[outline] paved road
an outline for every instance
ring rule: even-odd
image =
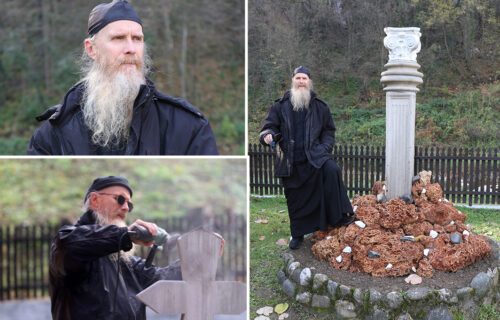
[[[17,320],[21,319],[26,320],[51,320],[50,305],[50,300],[27,300],[25,301],[9,301],[0,303],[0,320]],[[147,320],[179,320],[181,315],[158,315],[147,307]],[[215,316],[215,320],[247,320],[246,312],[239,315],[221,315]]]

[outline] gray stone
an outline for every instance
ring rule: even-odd
[[[311,300],[311,296],[312,296],[310,292],[302,292],[304,293],[297,294],[296,299],[299,302],[304,304],[308,304]]]
[[[312,305],[313,307],[324,308],[329,308],[330,306],[330,298],[326,296],[322,295],[313,295],[312,300]]]
[[[410,242],[414,242],[414,236],[404,236],[400,238],[400,241],[406,242],[406,241]]]
[[[450,239],[451,243],[456,244],[458,244],[463,243],[463,239],[462,239],[461,235],[455,232],[450,235]]]
[[[386,301],[388,306],[392,309],[396,309],[400,307],[403,302],[403,298],[400,292],[392,291],[394,292],[389,292],[386,296]]]
[[[278,281],[280,284],[284,284],[282,283],[286,280],[286,276],[283,270],[280,270],[278,273],[277,278],[278,276]]]
[[[479,272],[473,279],[470,284],[471,287],[475,289],[476,295],[480,298],[484,296],[489,290],[492,286],[493,284],[493,280],[486,273],[482,272]]]
[[[284,253],[284,261],[286,266],[290,265],[288,264],[294,261],[294,258],[292,254],[288,253]]]
[[[493,283],[493,287],[496,287],[498,285],[499,279],[499,272],[498,268],[493,268],[493,270],[489,269],[488,269],[487,273],[492,279]]]
[[[380,253],[376,252],[377,251],[370,250],[367,255],[370,258],[378,258],[380,257]]]
[[[370,288],[369,291],[369,295],[370,295],[369,299],[370,303],[375,304],[382,300],[383,296],[381,293],[376,290],[372,288]]]
[[[457,297],[461,300],[467,299],[473,295],[473,289],[470,287],[465,287],[457,290]]]
[[[327,289],[329,294],[333,297],[335,297],[337,295],[338,283],[333,281],[329,280],[327,284]]]
[[[453,293],[450,289],[444,288],[443,289],[437,290],[438,296],[439,301],[453,304],[458,303],[458,298],[455,294],[454,296]]]
[[[402,314],[397,317],[396,320],[413,320],[413,319],[410,314],[406,313],[404,314]]]
[[[416,183],[416,182],[420,180],[420,175],[415,175],[417,176],[413,176],[412,179],[412,185]]]
[[[440,307],[433,309],[428,313],[427,313],[423,320],[454,320],[454,319],[448,308],[444,307]]]
[[[355,300],[357,304],[363,305],[364,303],[365,294],[364,291],[358,288],[356,288],[353,293],[354,300]]]
[[[390,318],[389,314],[384,310],[381,310],[375,307],[365,318],[365,320],[389,320]]]
[[[340,285],[340,295],[342,298],[346,298],[351,297],[351,287],[344,285]]]
[[[353,319],[357,318],[356,310],[354,304],[351,302],[344,300],[337,300],[335,304],[335,309],[339,316],[340,315],[342,318],[347,319]]]
[[[423,300],[427,298],[428,297],[429,289],[424,287],[413,287],[415,288],[410,288],[407,292],[407,296],[409,300],[416,301]]]
[[[300,276],[300,285],[303,286],[308,286],[311,280],[312,275],[311,272],[310,268],[305,268],[301,271]]]
[[[406,194],[399,196],[399,199],[403,200],[404,202],[408,204],[412,204],[414,202],[413,198],[411,194]]]
[[[294,283],[288,279],[286,279],[283,283],[283,289],[284,293],[291,297],[294,297],[295,295],[295,288],[296,288]]]
[[[292,262],[288,265],[287,270],[287,274],[290,275],[294,272],[293,271],[299,267],[300,267],[300,262]]]
[[[480,308],[474,303],[473,299],[467,299],[460,304],[460,310],[464,313],[465,317],[463,318],[467,319],[471,319],[476,318]]]
[[[293,270],[292,274],[290,275],[290,279],[296,283],[299,284],[300,282],[300,275],[302,270],[300,268],[296,268],[298,269]]]
[[[328,277],[326,275],[319,273],[317,274],[315,274],[313,278],[313,290],[317,290],[321,287],[322,287],[324,283],[328,280]]]

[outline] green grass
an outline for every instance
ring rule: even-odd
[[[281,238],[288,240],[290,236],[287,206],[284,197],[266,198],[251,197],[250,210],[250,318],[254,319],[257,315],[255,311],[264,306],[274,306],[279,303],[287,302],[291,305],[288,311],[292,319],[327,319],[327,315],[314,313],[311,309],[291,299],[284,294],[277,280],[277,273],[284,264],[282,255],[288,247],[275,245],[276,241]],[[472,230],[476,233],[484,234],[500,241],[500,210],[480,209],[475,209],[464,207],[458,209],[467,215],[467,223],[471,224]],[[500,307],[483,307],[482,307],[474,320],[495,320],[500,318]],[[456,320],[467,319],[463,314],[453,314]],[[268,224],[259,224],[254,222],[258,219],[268,219]],[[260,236],[265,236],[265,240],[259,240]]]

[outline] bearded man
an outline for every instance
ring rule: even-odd
[[[51,310],[53,319],[146,319],[145,306],[134,296],[158,280],[182,280],[179,260],[164,269],[145,265],[145,260],[133,255],[133,243],[144,246],[150,246],[153,242],[143,243],[130,236],[128,232],[136,225],[144,226],[152,235],[156,235],[158,231],[156,224],[137,220],[131,225],[127,227],[125,219],[133,207],[131,202],[132,190],[127,179],[119,176],[109,176],[96,178],[87,190],[84,207],[85,212],[74,226],[64,226],[58,232],[52,244],[52,252],[49,269],[50,277]]]
[[[131,5],[126,1],[114,0],[113,2],[98,5],[91,11],[88,22],[88,37],[84,42],[84,48],[82,68],[83,79],[69,90],[59,105],[50,108],[36,119],[40,121],[47,120],[33,134],[27,150],[28,155],[217,155],[217,149],[212,130],[200,111],[184,100],[168,96],[158,91],[153,83],[147,76],[150,66],[150,60],[146,52],[141,20]]]
[[[303,240],[304,235],[319,230],[327,231],[329,226],[347,225],[354,222],[352,206],[347,196],[346,189],[342,181],[340,169],[333,160],[332,152],[335,139],[335,128],[330,111],[326,103],[318,98],[316,93],[312,91],[312,81],[310,77],[310,72],[307,68],[300,66],[293,71],[291,90],[286,92],[282,98],[276,100],[269,112],[260,131],[260,142],[267,145],[278,143],[277,158],[275,170],[275,175],[282,178],[288,209],[292,239],[289,245],[290,249],[298,249]]]

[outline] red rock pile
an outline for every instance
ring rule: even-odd
[[[491,248],[486,237],[474,234],[465,224],[466,216],[454,207],[452,203],[443,198],[443,192],[438,183],[430,184],[431,171],[424,171],[419,174],[421,178],[412,185],[413,204],[408,204],[404,201],[396,198],[384,203],[380,201],[383,197],[376,197],[385,191],[384,182],[378,180],[372,189],[373,195],[355,196],[352,203],[356,218],[364,223],[353,223],[347,227],[330,228],[327,232],[321,231],[315,232],[311,238],[315,243],[312,248],[313,253],[319,260],[327,260],[335,269],[369,273],[376,277],[391,276],[403,276],[415,271],[419,276],[432,277],[435,269],[447,271],[457,271],[487,256],[490,252]]]

